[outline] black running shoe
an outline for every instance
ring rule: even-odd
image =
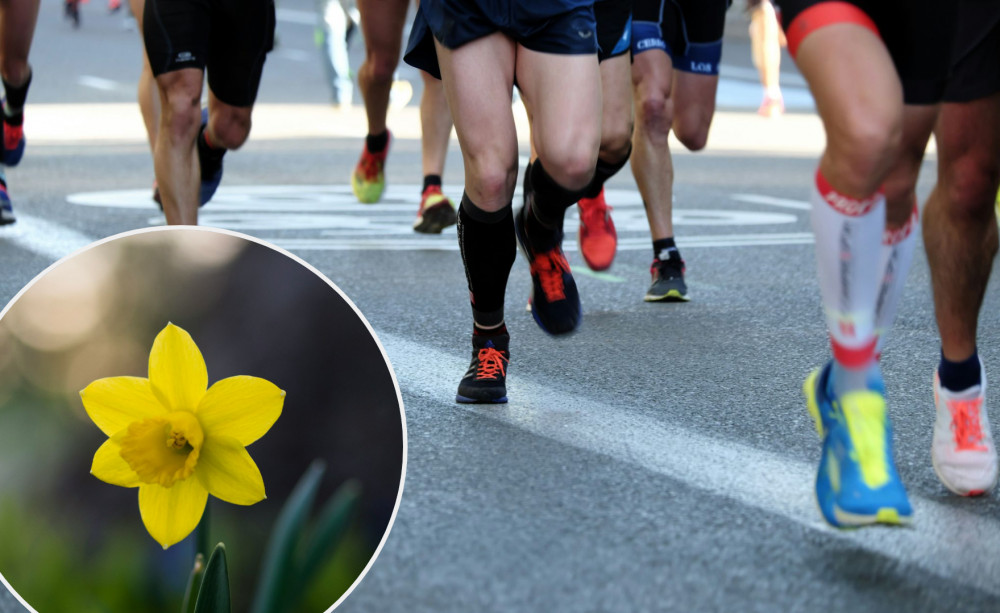
[[[567,334],[574,331],[579,326],[582,316],[579,294],[568,263],[561,248],[563,234],[561,230],[555,230],[553,235],[549,240],[542,242],[532,239],[525,230],[524,215],[528,214],[532,196],[528,194],[525,205],[514,216],[515,233],[522,252],[529,262],[532,281],[532,291],[529,301],[534,319],[542,330],[553,335]]]
[[[684,278],[685,267],[684,262],[676,251],[672,251],[667,260],[654,259],[651,268],[652,283],[643,300],[649,302],[663,301],[668,302],[685,302],[690,300],[687,287]]]
[[[459,385],[455,402],[464,403],[507,403],[505,380],[507,367],[509,363],[509,334],[504,333],[495,336],[473,335],[472,339],[473,347],[472,360],[469,368]]]

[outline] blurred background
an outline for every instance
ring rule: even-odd
[[[106,438],[85,414],[78,392],[96,378],[124,375],[147,376],[147,357],[155,335],[170,321],[189,331],[207,362],[210,383],[241,373],[268,379],[287,392],[283,413],[271,431],[248,448],[263,475],[269,498],[251,507],[239,507],[211,498],[211,542],[225,541],[229,557],[234,611],[248,610],[269,533],[293,486],[315,458],[327,464],[316,507],[351,478],[361,484],[361,506],[349,535],[324,569],[300,610],[324,611],[355,581],[386,534],[402,483],[403,437],[401,406],[390,368],[365,323],[340,294],[308,268],[276,250],[233,235],[189,228],[138,233],[109,241],[51,267],[12,304],[0,323],[0,554],[0,572],[32,607],[42,612],[178,612],[194,553],[192,538],[164,552],[145,531],[138,512],[137,490],[110,486],[88,474],[93,454]]]

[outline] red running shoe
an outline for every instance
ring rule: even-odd
[[[616,230],[610,214],[611,208],[606,204],[603,186],[601,191],[596,198],[583,198],[578,202],[580,221],[578,240],[581,253],[588,266],[595,271],[603,271],[610,267],[616,254],[617,240]]]

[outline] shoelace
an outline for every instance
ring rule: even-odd
[[[22,137],[23,133],[23,126],[13,126],[5,122],[3,127],[4,145],[5,150],[13,150],[17,148]]]
[[[531,273],[538,275],[546,300],[550,302],[565,299],[565,287],[563,281],[563,272],[570,272],[569,266],[560,250],[554,249],[547,252],[537,255],[531,265]]]
[[[678,258],[670,258],[666,260],[661,260],[655,259],[651,267],[651,274],[661,279],[670,279],[682,277],[685,267],[684,261]]]
[[[371,153],[366,149],[361,158],[359,165],[366,181],[373,181],[377,180],[379,172],[381,171],[384,163],[384,155]]]
[[[863,479],[868,487],[874,488],[879,487],[889,480],[886,446],[886,427],[885,414],[867,415],[857,407],[847,403],[843,408],[845,415],[850,436],[856,455],[855,459],[859,466]]]
[[[604,221],[613,208],[603,203],[598,199],[592,199],[591,204],[581,207],[580,216],[583,225],[589,230],[603,226]]]
[[[982,443],[983,436],[980,421],[980,413],[982,402],[982,397],[969,400],[953,400],[946,402],[952,417],[952,427],[954,432],[957,450],[976,451],[985,451],[986,447]]]
[[[496,379],[500,375],[505,375],[505,365],[507,360],[502,352],[492,347],[487,347],[479,350],[477,357],[479,363],[476,375],[476,379]]]

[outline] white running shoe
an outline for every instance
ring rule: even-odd
[[[934,390],[936,413],[932,447],[932,462],[936,473],[943,484],[954,493],[964,496],[977,496],[989,491],[996,485],[998,476],[998,460],[987,413],[985,393],[986,389],[985,372],[981,364],[981,384],[959,392],[954,392],[942,387],[936,370],[934,376]]]

